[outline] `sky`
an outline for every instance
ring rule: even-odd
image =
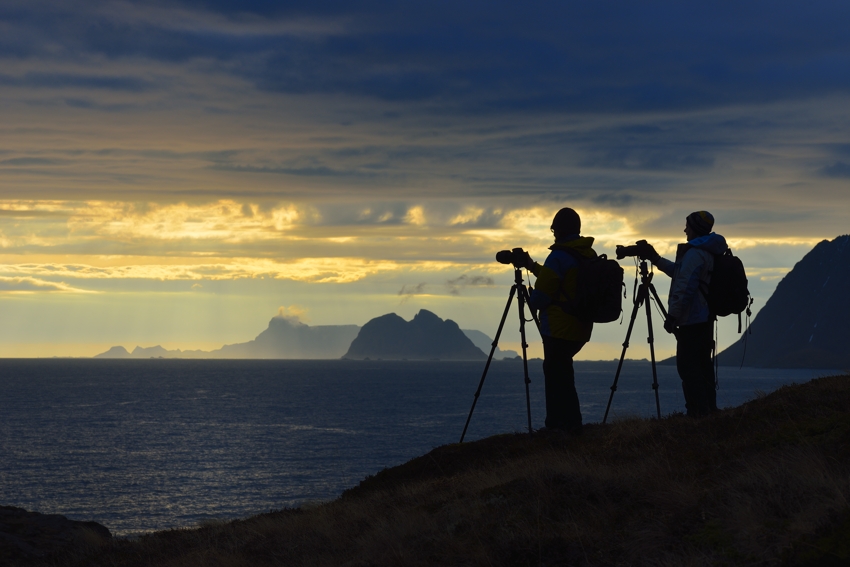
[[[613,257],[615,245],[646,239],[671,258],[689,212],[709,209],[720,232],[746,264],[757,313],[780,280],[817,242],[850,232],[850,4],[841,1],[720,1],[476,2],[196,1],[2,0],[0,10],[0,356],[92,356],[115,345],[210,349],[252,339],[278,314],[312,325],[359,324],[392,311],[409,320],[422,308],[494,336],[513,282],[513,269],[494,261],[496,251],[523,246],[541,263],[549,250],[551,217],[567,205],[582,215],[582,235],[595,237],[595,250]],[[619,358],[628,320],[599,326],[578,359]],[[628,358],[648,358],[644,317],[636,324]],[[518,322],[514,308],[499,347],[519,349]],[[671,355],[676,345],[655,320],[658,357]],[[728,319],[720,325],[720,347],[737,340],[736,323]],[[530,356],[542,356],[539,335],[530,330]],[[670,280],[658,273],[654,285],[665,298]],[[631,299],[634,262],[623,259]]]

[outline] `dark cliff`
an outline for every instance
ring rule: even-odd
[[[343,358],[356,359],[386,359],[429,360],[433,359],[448,360],[482,360],[487,356],[465,335],[454,321],[440,319],[435,313],[422,309],[410,323],[393,313],[372,319],[364,325]]]
[[[850,368],[850,253],[850,235],[843,235],[831,241],[823,240],[812,250],[785,276],[752,323],[751,332],[718,355],[720,365],[740,365],[743,356],[745,366],[785,368],[819,368],[842,369]]]

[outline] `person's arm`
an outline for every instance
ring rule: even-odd
[[[536,274],[538,277],[530,297],[530,305],[532,309],[539,310],[544,309],[560,297],[562,281],[562,274],[569,268],[561,263],[575,260],[568,256],[561,258],[562,254],[552,253],[546,260],[544,265],[536,264],[537,270]]]
[[[657,268],[670,277],[673,276],[675,269],[675,263],[660,256],[656,251],[653,246],[645,241],[639,241],[637,245],[639,249],[640,256],[647,259]]]
[[[673,276],[675,268],[675,262],[669,260],[664,258],[657,254],[654,258],[650,258],[651,263],[657,268],[669,277]]]

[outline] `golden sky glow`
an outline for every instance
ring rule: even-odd
[[[512,269],[494,262],[495,251],[521,246],[542,262],[551,243],[550,218],[564,205],[578,210],[598,252],[613,256],[615,247],[645,237],[664,255],[673,256],[689,212],[707,208],[717,219],[716,228],[746,262],[758,310],[787,271],[818,242],[847,232],[850,207],[850,99],[843,18],[824,15],[801,20],[792,8],[775,9],[770,24],[745,13],[703,14],[658,27],[670,6],[616,11],[585,4],[578,18],[572,2],[529,8],[517,19],[513,6],[493,6],[488,20],[470,5],[439,8],[387,3],[380,8],[240,3],[238,9],[228,5],[54,2],[37,0],[0,13],[0,313],[7,323],[0,333],[0,356],[92,355],[113,344],[213,345],[251,340],[278,311],[317,324],[361,324],[393,310],[408,319],[424,307],[467,328],[493,333],[514,277]],[[600,325],[584,358],[618,357],[624,327]],[[710,24],[725,18],[745,19],[740,30]],[[673,341],[661,336],[660,354],[671,354]],[[508,329],[505,342],[518,348],[516,329]],[[738,338],[723,328],[721,346]],[[635,268],[628,258],[622,262],[630,279]],[[657,278],[657,288],[666,294],[666,278]]]

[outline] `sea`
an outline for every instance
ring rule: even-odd
[[[196,360],[4,359],[0,361],[0,504],[104,524],[115,536],[132,536],[164,529],[193,527],[206,522],[242,518],[268,511],[329,501],[370,475],[405,462],[442,445],[459,442],[480,385],[480,390],[464,442],[504,433],[528,433],[525,375],[521,360],[494,361],[484,375],[484,362],[307,360]],[[585,423],[600,422],[611,398],[610,421],[634,416],[655,417],[657,410],[650,362],[626,360],[611,399],[617,361],[576,362],[577,386]],[[788,384],[838,372],[819,370],[786,370],[720,367],[718,401],[721,407],[735,406]],[[661,415],[684,411],[684,403],[675,366],[657,366]],[[542,427],[545,414],[542,360],[529,360],[529,398],[533,428]]]

